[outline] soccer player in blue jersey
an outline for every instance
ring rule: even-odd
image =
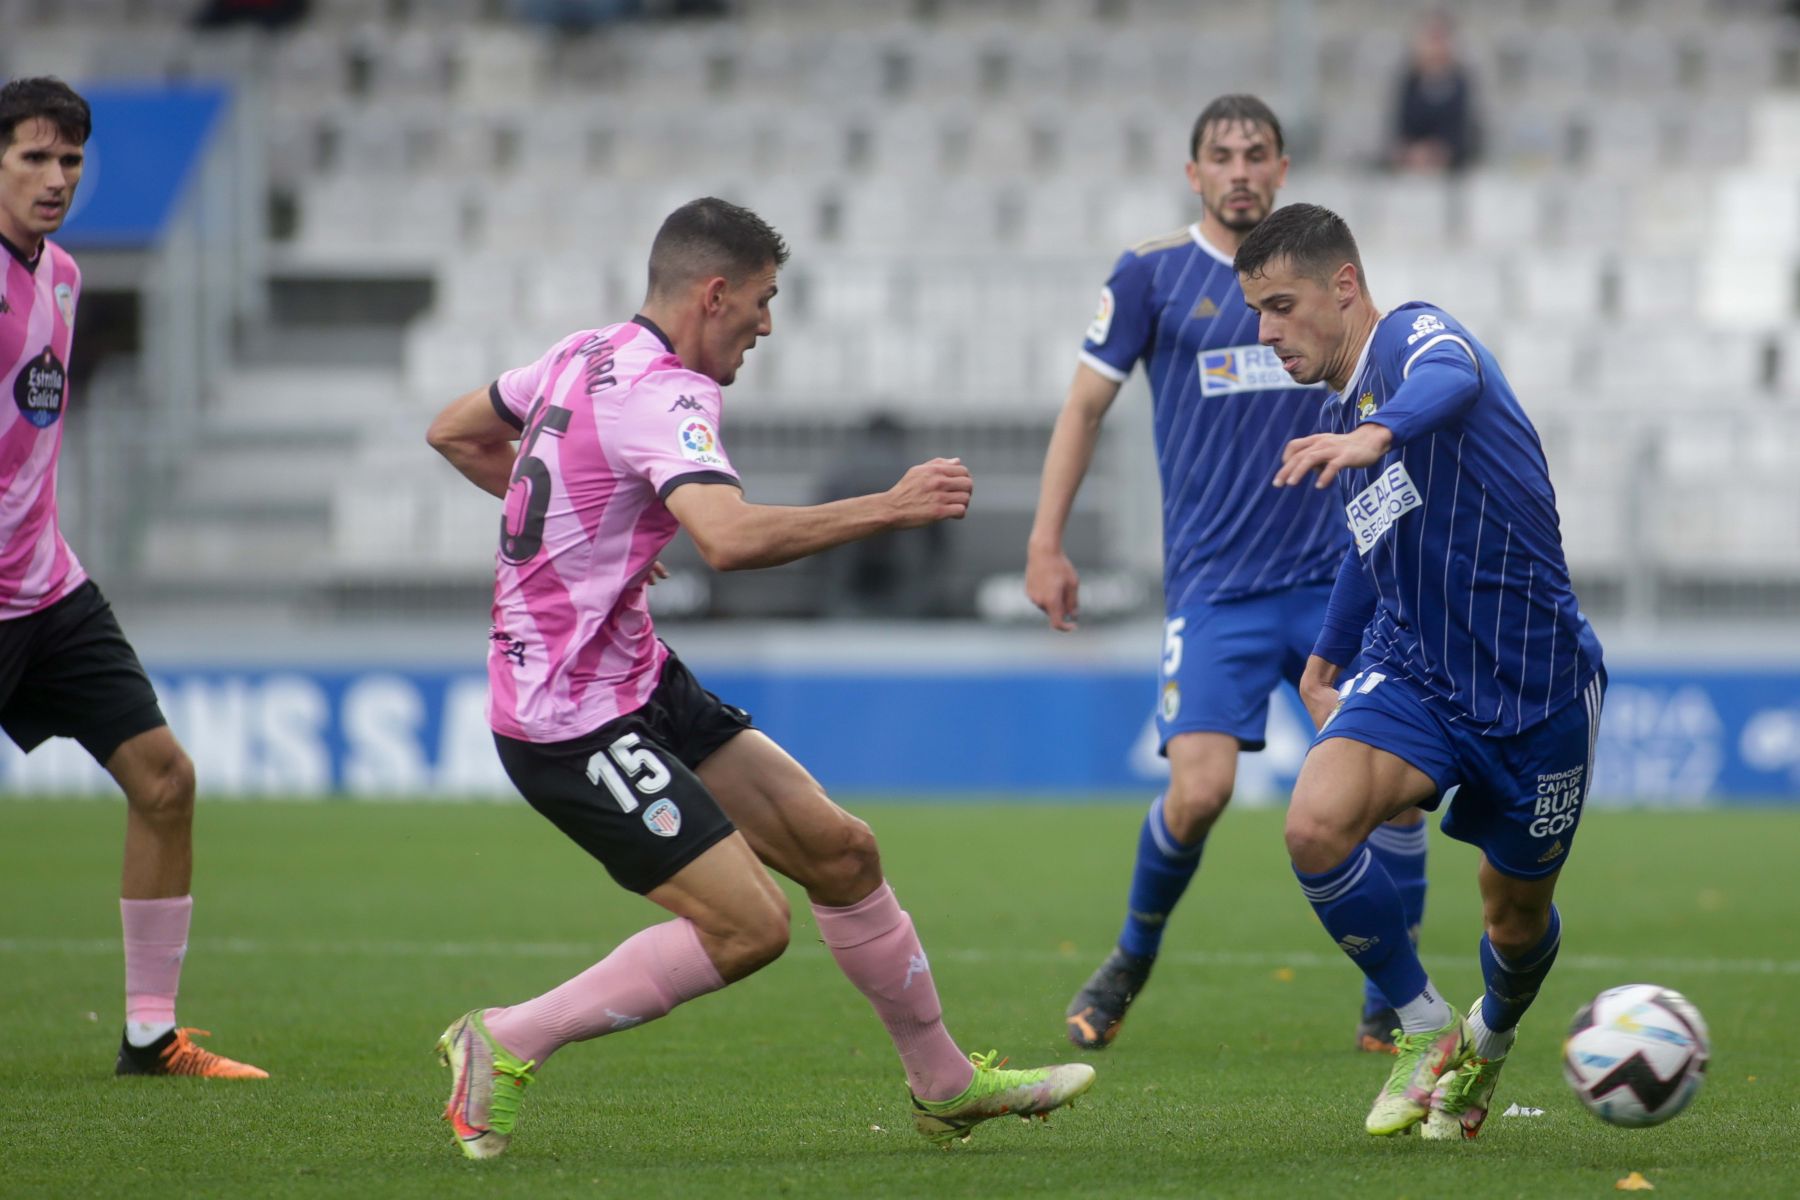
[[[1396,1007],[1401,1028],[1396,1065],[1365,1121],[1369,1133],[1390,1136],[1423,1122],[1427,1138],[1475,1138],[1481,1128],[1518,1024],[1555,960],[1562,930],[1552,893],[1575,837],[1589,785],[1606,677],[1600,644],[1576,602],[1562,549],[1554,497],[1540,441],[1491,352],[1444,310],[1415,301],[1381,313],[1370,298],[1354,238],[1340,217],[1315,205],[1277,209],[1238,247],[1235,264],[1247,301],[1260,314],[1259,337],[1295,381],[1329,386],[1320,432],[1291,441],[1273,478],[1278,490],[1336,496],[1353,535],[1300,690],[1322,729],[1308,753],[1288,810],[1286,841],[1299,883],[1330,935]],[[1486,925],[1478,953],[1486,990],[1464,1017],[1432,986],[1409,939],[1403,898],[1366,840],[1384,819],[1417,805],[1433,809],[1446,802],[1444,832],[1481,849],[1478,881]],[[1339,683],[1358,655],[1360,671]]]
[[[1203,208],[1199,222],[1123,253],[1108,279],[1047,454],[1025,576],[1028,595],[1059,631],[1075,628],[1079,577],[1061,544],[1067,519],[1097,442],[1101,422],[1133,366],[1141,360],[1150,380],[1163,500],[1166,623],[1156,721],[1171,780],[1143,820],[1124,925],[1117,945],[1072,1000],[1066,1014],[1067,1035],[1079,1047],[1108,1046],[1152,969],[1168,919],[1200,863],[1206,837],[1232,795],[1239,751],[1263,748],[1269,697],[1282,680],[1297,685],[1347,542],[1340,514],[1326,496],[1268,488],[1268,477],[1286,442],[1314,431],[1323,391],[1294,382],[1256,338],[1256,316],[1245,306],[1231,260],[1241,241],[1270,211],[1288,168],[1280,123],[1265,103],[1250,95],[1225,95],[1208,104],[1192,128],[1187,177]],[[1425,827],[1422,814],[1410,814],[1372,836],[1371,843],[1408,899],[1410,928],[1417,926],[1425,894]],[[1357,1040],[1363,1049],[1391,1049],[1394,1017],[1378,990],[1367,988]]]

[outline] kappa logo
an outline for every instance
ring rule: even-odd
[[[681,395],[671,406],[668,411],[673,412],[680,410],[689,410],[699,412],[705,411],[700,402],[691,396]]]
[[[920,952],[911,956],[906,974],[903,983],[903,991],[909,989],[915,975],[929,973],[929,963],[924,953]]]
[[[605,1008],[604,1012],[612,1021],[611,1029],[616,1030],[628,1029],[642,1023],[644,1018],[618,1012],[610,1008]]]
[[[1354,958],[1380,944],[1381,939],[1377,936],[1366,938],[1355,935],[1348,935],[1338,940],[1339,946]]]
[[[1444,330],[1446,327],[1443,321],[1434,314],[1426,313],[1420,315],[1412,324],[1413,332],[1406,341],[1409,346],[1434,333]]]
[[[1204,319],[1216,316],[1219,311],[1218,306],[1210,296],[1203,296],[1190,315],[1192,319]]]

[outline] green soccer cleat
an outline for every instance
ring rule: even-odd
[[[1491,1059],[1474,1056],[1453,1072],[1444,1073],[1432,1098],[1431,1110],[1420,1130],[1421,1137],[1432,1140],[1475,1140],[1490,1110],[1499,1075],[1514,1040],[1515,1032],[1509,1032],[1503,1052]],[[1482,999],[1478,998],[1470,1014],[1477,1012]]]
[[[911,1097],[915,1127],[925,1138],[947,1150],[955,1142],[967,1141],[976,1125],[993,1118],[1011,1114],[1026,1120],[1035,1115],[1047,1121],[1049,1112],[1071,1102],[1091,1086],[1096,1072],[1087,1064],[1066,1064],[1026,1070],[1004,1069],[996,1050],[984,1055],[970,1054],[976,1072],[968,1088],[956,1098],[934,1102]]]
[[[442,1118],[453,1125],[462,1152],[470,1159],[494,1158],[506,1152],[514,1129],[524,1089],[532,1083],[534,1062],[522,1062],[499,1045],[487,1030],[478,1008],[457,1019],[436,1042],[439,1059],[453,1070],[453,1089]]]
[[[1471,1040],[1466,1023],[1460,1015],[1453,1015],[1451,1022],[1440,1029],[1413,1034],[1401,1033],[1396,1040],[1396,1060],[1389,1077],[1366,1118],[1365,1130],[1375,1136],[1389,1136],[1406,1132],[1427,1117],[1439,1077],[1454,1071],[1472,1056]]]

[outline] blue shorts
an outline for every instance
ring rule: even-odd
[[[1440,825],[1447,835],[1480,848],[1497,871],[1519,879],[1543,878],[1560,869],[1571,848],[1591,782],[1595,741],[1606,684],[1605,670],[1600,670],[1579,697],[1524,733],[1511,736],[1485,736],[1455,728],[1426,702],[1421,686],[1409,678],[1373,666],[1350,679],[1343,687],[1344,698],[1313,744],[1331,738],[1347,738],[1396,755],[1432,778],[1437,796],[1419,806],[1430,811],[1450,801]]]
[[[1263,749],[1270,696],[1284,679],[1296,687],[1319,634],[1333,584],[1321,583],[1220,603],[1193,605],[1168,613],[1156,713],[1160,752],[1175,735],[1193,732],[1216,732],[1234,736],[1245,751]]]

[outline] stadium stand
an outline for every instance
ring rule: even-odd
[[[1560,487],[1573,569],[1599,609],[1645,595],[1666,608],[1706,580],[1710,605],[1800,597],[1800,477],[1782,463],[1800,436],[1800,31],[1772,0],[1508,0],[1450,5],[1480,91],[1487,155],[1473,172],[1428,180],[1374,170],[1413,6],[1355,2],[1212,6],[1151,0],[743,1],[722,21],[647,20],[566,39],[515,24],[497,0],[315,0],[308,22],[280,34],[187,35],[182,0],[0,0],[9,73],[56,71],[73,79],[230,77],[267,166],[267,249],[241,308],[231,361],[209,372],[164,486],[131,498],[141,536],[118,545],[117,590],[232,592],[346,605],[382,583],[466,593],[487,576],[493,509],[423,450],[422,423],[446,399],[532,357],[568,329],[629,315],[640,294],[643,253],[662,214],[692,195],[718,193],[761,210],[795,245],[770,341],[728,395],[728,443],[759,497],[804,500],[863,416],[878,407],[907,417],[919,453],[962,452],[979,472],[978,516],[956,531],[954,590],[969,610],[985,578],[1019,569],[1037,468],[1098,285],[1121,247],[1192,218],[1180,171],[1192,112],[1218,91],[1257,90],[1288,120],[1296,160],[1284,198],[1334,205],[1361,235],[1377,299],[1430,298],[1459,314],[1496,347],[1542,431]],[[1098,562],[1119,572],[1154,575],[1158,530],[1143,525],[1146,449],[1131,431],[1108,438],[1080,518]],[[714,612],[806,612],[804,572],[713,587]],[[182,483],[227,444],[236,466]]]

